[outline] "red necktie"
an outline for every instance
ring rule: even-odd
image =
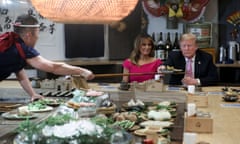
[[[193,77],[192,64],[192,59],[188,59],[187,61],[186,68],[186,76],[191,77]]]

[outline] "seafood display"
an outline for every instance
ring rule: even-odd
[[[23,134],[25,137],[29,136],[28,133],[32,133],[29,135],[35,135],[35,133],[41,134],[41,139],[36,138],[35,142],[42,142],[51,141],[53,137],[61,144],[70,139],[72,143],[81,143],[78,139],[83,139],[91,143],[91,142],[87,140],[94,139],[97,141],[103,141],[108,143],[117,139],[115,134],[119,132],[119,134],[128,136],[128,140],[121,140],[130,142],[130,135],[142,136],[144,137],[150,134],[156,134],[160,138],[165,137],[166,142],[170,142],[169,136],[171,132],[171,128],[174,123],[176,117],[177,103],[169,101],[149,102],[145,102],[139,99],[133,98],[126,102],[120,105],[111,100],[109,94],[105,92],[92,90],[93,89],[72,89],[70,91],[71,97],[67,98],[64,95],[60,97],[47,97],[43,99],[29,103],[26,105],[19,107],[17,113],[5,113],[1,115],[6,119],[16,119],[23,120],[23,124],[20,125],[20,128],[28,129],[28,131],[23,133],[19,131],[19,133],[15,139],[15,143],[20,143],[24,141]],[[39,124],[31,124],[30,119],[37,118],[39,112],[47,112],[55,110],[51,116]],[[87,129],[92,129],[93,134]],[[28,125],[23,125],[27,123],[28,120]],[[55,94],[52,91],[51,94]]]

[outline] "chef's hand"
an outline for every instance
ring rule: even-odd
[[[36,93],[37,94],[32,95],[31,98],[31,102],[41,99],[43,99],[45,97],[41,95]]]
[[[86,69],[81,73],[81,77],[82,76],[87,80],[91,80],[96,77],[94,75],[92,72],[93,71],[90,71]]]

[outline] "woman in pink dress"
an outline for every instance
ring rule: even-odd
[[[160,59],[156,58],[155,57],[154,46],[154,42],[150,35],[143,34],[136,37],[134,44],[134,48],[129,58],[123,61],[123,72],[124,74],[133,73],[146,73],[157,72],[157,68],[163,63]],[[137,75],[123,76],[122,82],[134,82],[134,81],[138,82],[142,82],[147,80],[154,79],[154,74],[150,74],[152,75]]]

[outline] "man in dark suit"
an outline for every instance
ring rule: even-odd
[[[180,43],[180,51],[172,51],[169,55],[164,65],[167,66],[171,66],[175,68],[176,69],[180,69],[185,70],[185,74],[173,74],[171,75],[169,80],[169,84],[174,85],[192,85],[201,86],[214,85],[216,84],[218,80],[218,76],[217,69],[213,62],[213,59],[211,55],[197,48],[196,37],[194,34],[184,34],[181,36]],[[163,68],[162,66],[161,69]]]

